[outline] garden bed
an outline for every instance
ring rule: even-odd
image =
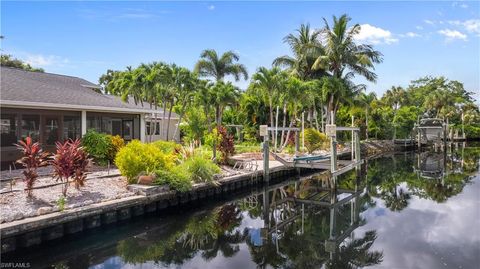
[[[17,180],[14,186],[14,191],[0,194],[0,223],[8,222],[21,219],[50,213],[60,211],[59,199],[62,195],[62,185],[52,186],[33,190],[33,197],[29,199],[23,190],[26,184],[21,180]],[[127,184],[125,178],[121,176],[113,176],[111,177],[98,177],[87,180],[84,187],[79,190],[75,189],[73,185],[69,186],[67,198],[64,208],[69,209],[85,206],[92,204],[136,195],[126,189]],[[56,182],[50,177],[43,177],[36,181],[35,187],[40,187],[50,185]]]

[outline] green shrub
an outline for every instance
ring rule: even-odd
[[[94,130],[90,129],[82,138],[82,145],[89,155],[94,158],[97,163],[101,165],[106,165],[109,160],[113,147],[112,140],[105,134],[99,133]]]
[[[134,183],[136,178],[141,172],[154,171],[161,169],[168,170],[173,166],[174,158],[173,154],[166,154],[155,145],[143,143],[137,140],[133,140],[119,151],[115,159],[115,163],[122,175],[126,176],[129,183]]]
[[[176,143],[172,141],[167,141],[159,140],[152,143],[152,144],[162,151],[163,153],[168,154],[177,154],[181,149],[181,145]]]
[[[304,136],[305,146],[308,152],[311,153],[317,150],[324,148],[328,139],[326,135],[317,130],[313,128],[308,128],[304,130],[303,134]]]
[[[472,125],[466,125],[465,128],[465,134],[468,139],[476,139],[480,138],[480,127],[479,127]],[[459,133],[461,136],[461,131]]]
[[[194,156],[183,163],[178,167],[182,167],[191,174],[191,180],[197,183],[206,182],[212,182],[214,178],[214,175],[220,173],[220,168],[215,164],[211,160],[203,158],[200,156]]]
[[[180,166],[176,166],[169,170],[158,169],[160,170],[155,171],[156,178],[154,183],[160,185],[168,185],[172,189],[176,190],[180,192],[185,192],[190,190],[192,186],[191,175],[188,171],[184,169],[185,168]]]
[[[108,159],[112,162],[114,162],[116,155],[120,149],[124,147],[125,146],[125,142],[123,138],[118,135],[113,136],[111,135],[107,135],[111,142],[111,147],[109,152],[108,153]]]

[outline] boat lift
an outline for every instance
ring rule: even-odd
[[[260,125],[260,135],[264,137],[263,147],[264,177],[264,181],[269,181],[269,155],[272,154],[275,159],[287,167],[312,169],[329,170],[332,176],[336,177],[357,167],[363,163],[360,154],[360,128],[356,127],[338,127],[333,124],[326,125],[326,133],[330,140],[330,154],[326,155],[308,156],[299,156],[299,128],[275,128],[264,125]],[[280,156],[275,152],[270,152],[269,147],[269,131],[295,131],[295,154],[293,160],[288,160]],[[338,131],[347,131],[352,133],[352,146],[350,152],[343,152],[339,154],[337,151],[337,143],[336,139]],[[338,157],[350,153],[351,155],[351,160],[339,160]]]

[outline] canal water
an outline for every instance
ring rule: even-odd
[[[480,267],[480,145],[464,146],[458,143],[444,153],[431,151],[398,153],[367,160],[361,169],[353,171],[334,179],[322,174],[287,179],[218,200],[174,208],[154,216],[148,216],[68,237],[33,248],[21,250],[2,256],[2,264],[9,262],[29,263],[32,268],[219,268],[234,269],[257,268],[474,268]]]

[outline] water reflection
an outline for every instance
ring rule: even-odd
[[[145,218],[139,222],[119,226],[118,230],[94,233],[68,242],[61,241],[54,246],[35,251],[20,252],[6,257],[7,260],[26,259],[43,267],[53,264],[60,268],[118,268],[122,267],[207,268],[360,268],[367,267],[402,268],[419,267],[413,263],[409,264],[405,255],[423,255],[415,257],[415,261],[424,264],[421,268],[436,268],[443,263],[460,265],[464,268],[474,267],[479,262],[478,255],[471,255],[478,250],[479,236],[463,236],[466,230],[479,226],[478,210],[471,203],[472,198],[478,204],[465,188],[473,183],[479,170],[480,148],[452,145],[447,151],[395,154],[373,160],[368,160],[362,168],[348,173],[337,179],[321,174],[265,186],[237,199],[211,207],[166,216]],[[442,263],[431,262],[436,253],[442,253]],[[462,207],[467,213],[457,210],[452,213],[451,208]],[[446,253],[460,253],[459,248],[463,254],[449,257]],[[462,229],[458,229],[457,220],[461,222]],[[466,244],[471,248],[463,250],[462,246]],[[479,184],[474,185],[473,192],[478,189]],[[441,218],[443,222],[431,222]],[[448,234],[448,239],[441,239]]]

